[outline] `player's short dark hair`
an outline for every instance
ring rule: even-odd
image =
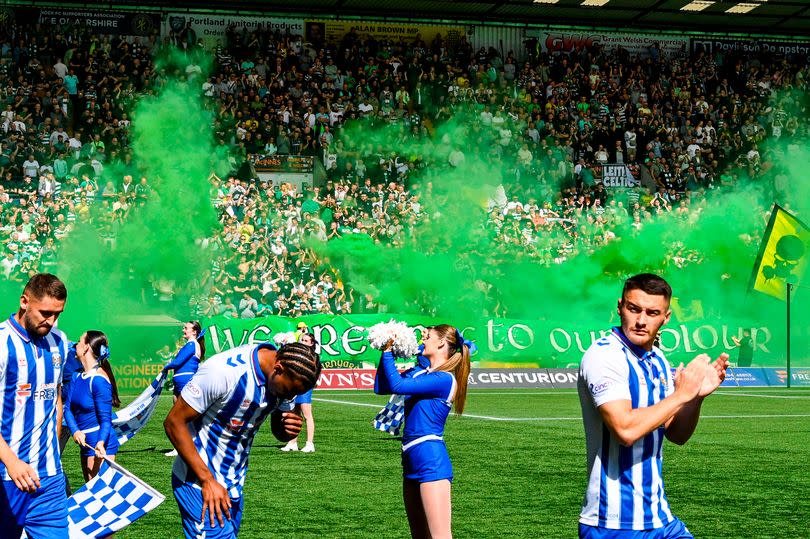
[[[52,274],[48,273],[38,273],[31,277],[24,289],[23,293],[36,299],[40,299],[47,297],[63,301],[67,300],[67,290],[65,285],[59,278]]]
[[[664,279],[657,275],[649,273],[643,273],[630,277],[625,281],[622,293],[622,299],[629,292],[633,290],[640,290],[650,295],[664,296],[668,302],[672,296],[672,290],[670,286]]]
[[[278,362],[291,372],[304,383],[307,391],[315,387],[321,372],[321,363],[319,359],[319,355],[315,350],[315,348],[299,342],[294,342],[282,346],[277,352],[277,358]]]

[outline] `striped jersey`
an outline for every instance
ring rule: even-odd
[[[0,434],[17,457],[31,466],[42,479],[62,473],[57,432],[57,400],[64,359],[67,355],[68,340],[60,330],[54,329],[45,337],[31,339],[25,329],[18,324],[13,316],[0,324],[0,390],[2,397],[2,412],[0,416]],[[0,462],[0,470],[3,480],[11,480],[4,465]]]
[[[281,400],[266,393],[266,379],[259,366],[258,351],[263,348],[276,349],[272,344],[263,343],[258,345],[243,345],[215,355],[203,363],[197,372],[181,392],[182,399],[201,415],[189,425],[194,443],[200,456],[218,482],[226,488],[233,499],[240,498],[247,470],[249,453],[256,433],[269,414],[275,410],[289,411],[294,408],[293,400]],[[179,455],[174,463],[173,472],[176,478],[184,482],[195,482],[196,478]]]
[[[594,342],[584,354],[579,370],[578,389],[586,438],[588,472],[589,480],[579,522],[586,525],[612,529],[645,530],[660,528],[672,521],[673,517],[664,490],[662,471],[662,454],[665,430],[662,425],[629,447],[622,446],[602,420],[598,407],[611,401],[630,400],[633,409],[652,406],[671,394],[675,389],[670,366],[660,349],[655,347],[649,352],[631,343],[618,328],[613,328],[612,333]]]

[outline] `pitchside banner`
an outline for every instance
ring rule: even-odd
[[[676,57],[685,55],[689,42],[689,38],[681,36],[666,36],[650,34],[564,31],[555,31],[535,29],[529,29],[526,33],[527,38],[537,38],[543,51],[549,53],[557,52],[570,53],[580,51],[599,44],[607,51],[612,51],[619,47],[627,50],[630,54],[645,58],[650,56],[650,50],[656,43],[664,57]]]
[[[473,389],[572,389],[577,387],[578,369],[570,368],[563,369],[521,368],[497,369],[479,369],[471,369],[468,381],[469,387]],[[323,371],[316,389],[327,390],[373,390],[376,369],[328,369]],[[786,370],[767,368],[730,368],[722,385],[723,388],[744,387],[757,387],[786,386]],[[792,386],[810,386],[810,369],[796,369],[792,374]]]
[[[459,323],[465,337],[476,342],[479,350],[472,358],[474,367],[558,368],[578,366],[584,352],[594,341],[610,333],[610,326],[598,320],[571,322],[485,318]],[[321,358],[326,368],[374,368],[377,364],[380,352],[369,347],[365,329],[377,323],[396,319],[419,329],[444,321],[416,315],[374,314],[370,315],[311,315],[295,319],[275,316],[253,319],[216,318],[208,321],[207,347],[216,352],[243,344],[269,341],[275,333],[293,331],[300,320],[307,323],[320,345]],[[674,365],[691,360],[698,353],[705,352],[714,357],[726,351],[736,358],[736,346],[731,337],[741,338],[744,330],[750,330],[754,348],[754,360],[757,364],[782,365],[783,329],[768,325],[754,325],[704,319],[666,325],[660,332],[660,346]]]
[[[470,388],[479,389],[499,389],[522,388],[547,389],[567,389],[576,388],[578,373],[577,369],[472,369],[469,374],[468,383]],[[316,389],[327,390],[373,390],[376,369],[328,369],[323,370]]]

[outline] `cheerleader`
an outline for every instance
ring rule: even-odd
[[[76,443],[82,447],[81,452],[82,471],[86,482],[98,473],[103,456],[114,460],[119,444],[112,427],[112,408],[120,406],[116,383],[109,361],[109,347],[106,335],[99,331],[90,330],[83,334],[76,346],[76,356],[84,368],[79,372],[74,373],[64,406],[65,421]]]
[[[174,386],[173,390],[175,403],[183,388],[191,379],[198,370],[200,362],[204,359],[205,351],[205,339],[202,333],[201,324],[197,321],[191,321],[184,324],[183,329],[183,338],[187,340],[185,344],[178,352],[173,360],[162,369],[165,371],[174,370],[173,381]]]
[[[174,359],[164,367],[162,371],[174,370],[173,385],[174,402],[176,402],[186,384],[191,380],[198,370],[200,362],[205,358],[205,341],[201,325],[198,321],[189,321],[183,325],[183,338],[187,340],[185,344],[177,353]],[[178,456],[174,449],[164,454],[170,457]]]
[[[303,394],[296,396],[294,401],[296,407],[295,411],[304,417],[306,429],[306,442],[301,452],[306,453],[311,453],[315,452],[314,439],[315,426],[314,417],[312,411],[312,400],[313,388]],[[311,333],[305,332],[301,334],[297,341],[314,349],[316,348],[315,336]],[[285,452],[298,451],[298,436],[288,442],[281,450]],[[302,330],[301,325],[303,322],[298,325],[299,330]],[[302,331],[306,331],[306,324]]]
[[[420,366],[400,374],[397,370],[390,343],[382,354],[375,380],[375,394],[394,393],[407,396],[404,410],[405,424],[402,443],[403,496],[412,538],[451,539],[451,484],[453,477],[452,467],[443,437],[444,427],[452,405],[458,415],[464,410],[470,364],[470,342],[465,342],[457,329],[450,325],[442,324],[427,329],[423,334],[423,357],[429,361],[429,368]]]

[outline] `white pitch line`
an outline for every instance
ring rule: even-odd
[[[536,422],[550,421],[554,422],[559,421],[581,421],[581,416],[569,417],[545,417],[523,418],[515,418],[488,416],[468,414],[464,414],[460,418],[468,418],[494,421],[515,422],[538,421]],[[810,417],[810,414],[752,414],[750,415],[704,415],[700,417],[703,419],[745,419],[768,418],[805,418]],[[341,400],[318,398],[313,398],[314,401],[354,406],[375,408],[380,409],[383,405],[379,404],[363,403]]]

